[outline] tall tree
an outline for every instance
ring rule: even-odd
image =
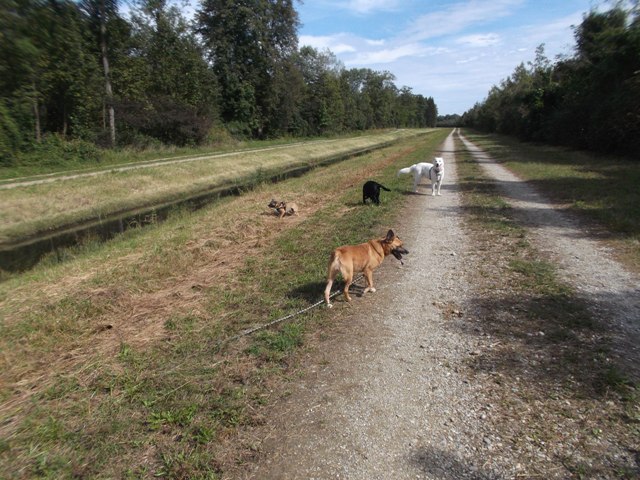
[[[396,78],[393,74],[387,71],[381,72],[366,69],[366,77],[362,92],[366,98],[371,107],[372,118],[370,118],[367,128],[383,128],[394,125],[393,116],[393,112],[394,102],[397,95],[397,88],[393,82]]]
[[[205,60],[203,52],[186,20],[175,6],[170,6],[166,0],[141,0],[132,18],[135,59],[130,59],[131,67],[142,77],[137,80],[139,86],[126,92],[122,99],[123,116],[127,126],[145,135],[169,143],[182,145],[199,143],[206,138],[217,111],[217,93],[215,76]]]
[[[90,19],[97,28],[99,45],[104,78],[105,100],[105,109],[107,112],[109,137],[110,145],[115,147],[116,138],[115,111],[113,89],[111,79],[110,65],[108,51],[108,25],[111,20],[118,17],[118,0],[82,0],[81,5],[84,10]]]
[[[575,30],[576,50],[572,57],[563,59],[552,65],[544,56],[543,46],[539,46],[533,63],[519,65],[511,76],[492,89],[484,102],[475,106],[464,116],[464,120],[477,127],[515,135],[528,139],[544,140],[594,150],[615,151],[640,155],[640,25],[636,1],[632,10],[625,10],[619,5],[606,12],[590,11]]]
[[[273,80],[283,78],[274,74],[297,49],[297,29],[299,22],[292,0],[204,0],[197,15],[198,30],[204,41],[221,89],[221,111],[223,119],[240,133],[250,133],[260,136],[268,133],[271,117],[277,105],[277,90]]]
[[[0,97],[4,98],[5,107],[2,111],[3,118],[2,125],[17,125],[18,130],[22,132],[33,132],[32,138],[39,142],[41,138],[40,111],[39,105],[40,93],[37,86],[39,71],[41,52],[37,45],[37,41],[33,36],[33,32],[40,32],[45,25],[41,24],[36,12],[42,8],[38,3],[21,0],[7,0],[0,5]]]

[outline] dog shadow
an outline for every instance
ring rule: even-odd
[[[304,300],[310,303],[314,303],[319,300],[322,296],[326,284],[325,280],[321,282],[310,282],[299,286],[288,292],[287,295],[290,298]]]
[[[355,202],[346,202],[345,205],[346,207],[353,208],[365,206],[379,206],[383,204],[385,200],[381,199],[380,200],[380,204],[375,204],[373,201],[369,200],[365,203],[361,201]]]
[[[326,281],[320,282],[310,282],[300,286],[288,292],[287,296],[290,298],[303,300],[309,303],[314,303],[322,299],[323,293],[326,286]],[[349,291],[352,294],[358,297],[362,297],[364,294],[364,286],[355,283],[350,286]],[[335,281],[332,288],[332,294],[336,292],[340,292],[339,298],[342,298],[342,292],[344,288],[344,281]]]
[[[402,192],[403,195],[408,196],[429,196],[432,194],[428,193],[419,192],[415,192],[408,190],[406,190]]]

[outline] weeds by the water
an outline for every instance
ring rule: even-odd
[[[0,188],[0,198],[3,208],[0,212],[0,244],[10,244],[62,228],[72,227],[145,208],[175,203],[208,192],[238,187],[248,188],[290,169],[320,165],[328,159],[338,157],[345,158],[354,153],[412,136],[425,134],[427,130],[399,130],[380,134],[337,140],[326,140],[217,155],[209,155],[164,161],[160,165],[140,164],[126,167],[136,169],[93,172],[89,175],[41,184],[26,184],[22,178],[20,188]]]

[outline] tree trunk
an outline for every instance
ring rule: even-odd
[[[39,110],[38,99],[35,81],[32,82],[33,94],[33,107],[35,130],[35,139],[37,143],[41,143],[41,128]]]
[[[100,34],[101,50],[104,70],[106,98],[109,120],[110,145],[114,148],[116,139],[115,120],[115,115],[113,103],[113,93],[110,79],[109,64],[107,53],[106,30],[106,9],[103,0],[100,4]]]

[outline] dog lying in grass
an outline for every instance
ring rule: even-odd
[[[430,180],[432,188],[432,196],[436,195],[440,195],[440,190],[444,176],[444,161],[442,157],[435,157],[433,164],[425,162],[415,164],[411,166],[399,170],[397,175],[406,174],[413,174],[414,176],[413,192],[417,192],[417,187],[422,177]]]
[[[373,284],[372,271],[378,267],[390,253],[402,262],[402,255],[410,253],[403,246],[403,241],[390,229],[384,239],[373,239],[366,243],[352,246],[344,246],[336,248],[331,254],[329,262],[327,284],[323,294],[328,308],[332,308],[330,298],[331,287],[339,272],[345,281],[344,292],[345,299],[350,302],[349,288],[353,281],[353,274],[363,272],[367,283],[364,293],[376,291]]]
[[[379,200],[381,190],[390,191],[390,190],[377,182],[370,180],[363,185],[363,203],[366,204],[366,200],[369,199],[378,206],[380,203],[380,198]]]
[[[294,203],[287,203],[283,201],[277,201],[273,198],[267,207],[274,209],[274,213],[280,218],[282,218],[286,215],[298,215],[298,206]]]

